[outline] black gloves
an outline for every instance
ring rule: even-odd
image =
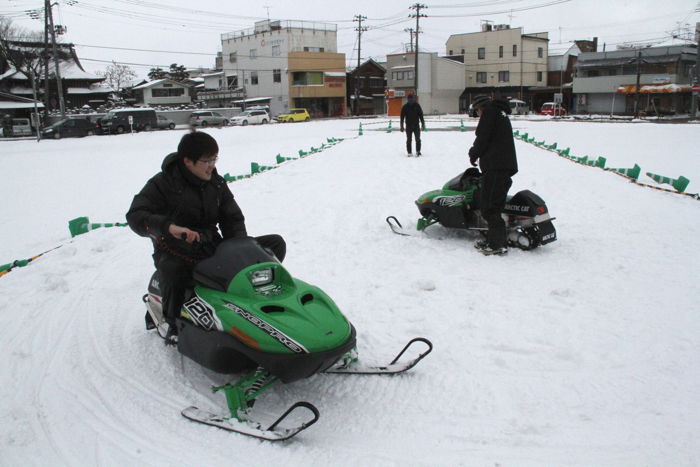
[[[477,161],[479,158],[479,156],[475,154],[474,149],[474,147],[471,147],[468,154],[469,154],[470,163],[474,166],[476,167],[477,165]]]

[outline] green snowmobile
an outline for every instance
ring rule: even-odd
[[[309,402],[296,402],[275,422],[266,428],[255,421],[252,411],[253,403],[260,394],[277,382],[290,383],[319,373],[372,374],[396,374],[410,369],[432,350],[432,344],[425,338],[412,339],[390,364],[382,366],[365,366],[358,359],[356,348],[356,331],[329,296],[319,288],[292,277],[270,252],[262,248],[251,238],[234,238],[221,242],[213,256],[198,263],[194,269],[194,288],[189,292],[177,321],[178,335],[177,347],[179,352],[210,370],[223,374],[244,373],[235,381],[212,389],[225,393],[229,411],[227,415],[216,415],[191,406],[181,413],[189,419],[262,439],[274,441],[288,439],[315,423],[319,417],[319,411]],[[158,272],[152,276],[144,301],[147,306],[147,328],[156,329],[163,339],[166,334]],[[308,411],[307,421],[288,428],[282,428],[284,419],[296,409]],[[428,347],[411,360],[399,362],[399,358],[416,342],[421,342]]]
[[[405,229],[395,216],[390,216],[385,219],[394,233],[408,236],[420,232],[437,223],[448,228],[464,229],[485,232],[489,228],[479,209],[479,201],[481,172],[476,168],[470,168],[448,181],[441,189],[425,192],[415,202],[422,217],[418,219],[415,231]],[[502,215],[506,223],[509,245],[525,250],[530,250],[555,241],[557,237],[548,208],[542,198],[528,190],[522,190],[512,196],[508,196]]]

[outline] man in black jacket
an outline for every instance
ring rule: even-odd
[[[406,144],[408,157],[412,155],[412,135],[415,135],[417,156],[421,156],[421,143],[420,134],[421,128],[425,131],[425,125],[422,108],[416,101],[415,95],[412,94],[407,97],[407,103],[402,106],[400,117],[400,131],[403,132],[405,128],[407,137]],[[406,124],[404,128],[404,120]]]
[[[470,164],[476,166],[478,160],[482,175],[481,179],[480,206],[481,212],[488,224],[487,240],[478,242],[474,246],[486,255],[507,253],[507,235],[505,222],[502,217],[501,213],[505,205],[507,194],[512,184],[511,178],[518,170],[512,127],[508,116],[511,112],[509,104],[506,100],[500,99],[491,100],[488,96],[477,96],[472,103],[480,118],[476,131],[476,137],[472,146],[469,151]]]
[[[227,184],[215,169],[219,148],[214,138],[204,132],[192,132],[183,136],[178,146],[177,152],[169,154],[162,163],[161,172],[152,177],[134,198],[126,217],[130,228],[139,235],[151,238],[154,244],[153,260],[160,276],[160,286],[162,294],[164,318],[168,325],[166,342],[174,344],[177,340],[177,330],[175,320],[180,314],[186,288],[191,282],[193,268],[200,261],[212,255],[222,239],[247,236],[244,217]],[[281,262],[284,258],[287,246],[280,235],[267,235],[255,238],[261,246],[270,250]]]

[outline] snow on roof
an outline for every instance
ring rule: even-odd
[[[334,77],[345,77],[347,73],[343,72],[324,72],[325,76]]]
[[[160,79],[144,83],[133,88],[131,89],[138,90],[148,88],[155,86],[164,82],[170,82],[174,83],[183,87],[187,87],[187,85],[176,81],[171,80],[167,78],[162,78],[164,79]]]
[[[218,72],[205,74],[202,74],[201,77],[206,78],[208,77],[223,76],[224,74],[223,70],[222,72]]]
[[[35,103],[31,102],[22,102],[4,101],[0,101],[0,109],[15,109],[34,108]],[[38,102],[36,104],[37,108],[43,108],[44,106],[42,103]]]
[[[395,66],[391,67],[392,70],[405,69],[413,69],[414,67],[414,65],[406,65],[402,66]]]

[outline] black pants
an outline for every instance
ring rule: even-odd
[[[487,241],[490,247],[495,249],[507,246],[507,237],[506,226],[501,214],[505,204],[508,192],[512,184],[511,173],[507,171],[502,171],[490,170],[483,173],[481,179],[481,191],[480,206],[482,215],[488,224]]]
[[[407,151],[409,154],[412,153],[412,136],[415,135],[416,147],[416,152],[419,154],[421,151],[420,126],[415,127],[407,126],[405,131],[407,139],[406,144]]]
[[[159,251],[154,257],[160,278],[160,286],[162,295],[164,316],[167,322],[172,324],[179,315],[185,299],[185,292],[187,288],[193,285],[192,274],[196,263],[192,263],[163,251]],[[259,245],[273,254],[274,254],[281,263],[286,255],[286,243],[280,235],[272,234],[254,238]]]

